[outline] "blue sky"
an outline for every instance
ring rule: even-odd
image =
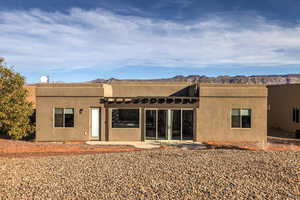
[[[12,66],[26,77],[28,83],[38,82],[41,75],[49,75],[52,81],[78,82],[91,80],[97,78],[108,78],[112,77],[126,79],[137,78],[141,79],[162,78],[178,75],[205,75],[209,76],[226,75],[248,75],[300,73],[300,0],[294,0],[165,0],[47,0],[0,0],[0,55],[6,59],[7,65]]]

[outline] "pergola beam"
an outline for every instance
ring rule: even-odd
[[[100,99],[100,103],[105,104],[170,104],[194,104],[198,103],[199,99],[198,97],[172,97],[174,96],[166,97],[144,97],[138,96],[140,97],[104,97]]]

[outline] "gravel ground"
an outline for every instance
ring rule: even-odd
[[[13,158],[0,158],[0,199],[300,199],[300,151],[275,151],[271,152],[259,151],[225,150],[200,150],[196,151],[177,149],[158,149],[145,151],[83,155]]]
[[[33,142],[23,141],[4,139],[0,139],[0,157],[21,157],[36,156],[61,155],[76,154],[97,153],[120,152],[136,151],[140,149],[131,146],[117,145],[89,145],[82,142],[70,142],[64,143],[38,142]]]

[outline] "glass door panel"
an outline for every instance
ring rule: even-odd
[[[160,140],[165,140],[167,139],[168,131],[168,110],[160,110],[156,111],[158,112],[158,116],[157,123],[158,123],[157,130],[158,128],[157,133],[157,139]]]
[[[194,130],[193,124],[194,118],[193,114],[193,110],[182,110],[182,139],[185,140],[192,140],[193,138],[193,128]]]
[[[146,140],[155,140],[156,138],[156,125],[157,121],[156,119],[157,111],[155,110],[146,110]]]
[[[154,110],[145,110],[145,139],[148,140],[193,140],[194,124],[194,119],[193,110],[174,110],[168,109],[162,110],[158,110],[152,109]]]
[[[169,139],[174,140],[181,140],[181,110],[171,110],[171,138]]]

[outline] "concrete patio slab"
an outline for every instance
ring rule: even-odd
[[[157,144],[153,144],[145,142],[137,142],[127,141],[121,142],[105,141],[87,141],[86,144],[95,145],[115,145],[128,146],[132,146],[136,148],[147,149],[161,148],[159,147],[162,145]]]
[[[137,142],[127,141],[120,142],[108,141],[88,141],[85,143],[92,145],[119,145],[132,146],[136,148],[146,149],[150,149],[159,148],[162,146],[166,146],[177,147],[179,148],[192,150],[192,149],[196,150],[197,149],[205,149],[208,147],[207,146],[199,142],[189,141],[183,141],[177,140],[175,141],[158,140],[154,141]]]

